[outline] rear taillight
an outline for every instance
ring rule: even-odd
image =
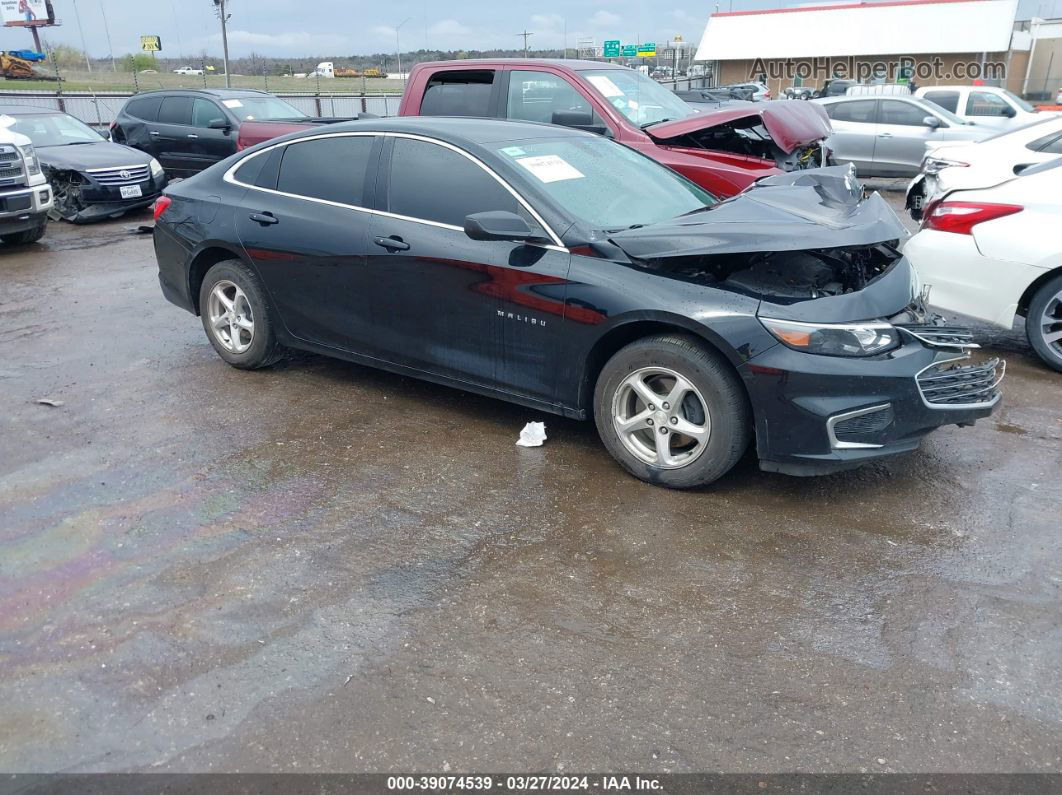
[[[924,228],[938,231],[970,235],[975,225],[1017,213],[1023,210],[1021,206],[1005,204],[953,201],[938,201],[930,204],[925,211]]]
[[[153,206],[153,216],[156,223],[172,203],[172,199],[167,196],[160,196],[155,202]]]

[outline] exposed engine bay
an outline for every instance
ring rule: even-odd
[[[799,147],[787,154],[772,138],[759,116],[751,116],[691,132],[668,141],[672,145],[691,148],[725,152],[776,161],[778,167],[786,171],[817,168],[823,165],[823,149],[819,143]]]
[[[667,258],[645,261],[644,267],[680,278],[707,284],[779,303],[784,303],[838,295],[862,290],[872,281],[886,272],[900,257],[899,251],[889,243],[870,246],[790,251],[734,253]]]
[[[116,206],[113,202],[93,203],[86,200],[82,193],[87,181],[80,171],[71,169],[51,168],[44,165],[44,173],[53,190],[54,198],[53,208],[49,212],[49,217],[53,220],[63,220],[77,224],[103,220],[109,218],[117,218],[129,211],[129,207]]]

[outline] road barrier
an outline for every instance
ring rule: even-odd
[[[107,126],[114,120],[125,101],[132,96],[133,92],[70,92],[0,91],[0,104],[41,107],[65,112],[92,126]],[[288,102],[305,114],[314,117],[354,117],[361,113],[370,113],[380,116],[397,115],[401,94],[322,94],[308,93],[277,93],[278,97]]]

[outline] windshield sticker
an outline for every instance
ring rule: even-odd
[[[623,92],[609,77],[602,75],[590,75],[586,78],[606,97],[614,97],[623,96]]]
[[[527,154],[522,148],[513,146],[514,147],[505,147],[500,150],[502,153],[511,157],[516,157]]]
[[[541,181],[547,183],[564,180],[583,178],[583,174],[562,158],[556,155],[545,155],[541,156],[519,158],[516,162],[529,171]]]
[[[222,104],[226,107],[231,109],[238,108],[243,106],[241,101],[237,99],[225,99],[227,100],[222,100]]]

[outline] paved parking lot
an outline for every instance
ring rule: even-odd
[[[1003,406],[973,429],[944,428],[906,459],[809,481],[762,473],[749,460],[707,491],[683,493],[654,488],[626,476],[604,453],[592,426],[307,354],[258,373],[238,372],[218,360],[195,319],[165,302],[158,289],[150,238],[125,231],[147,215],[86,228],[53,225],[42,244],[0,255],[0,770],[453,771],[471,770],[820,771],[1051,771],[1062,765],[1062,480],[1062,377],[1041,367],[1014,332],[986,337],[1010,359]],[[550,440],[539,450],[513,446],[523,423],[544,418]]]

